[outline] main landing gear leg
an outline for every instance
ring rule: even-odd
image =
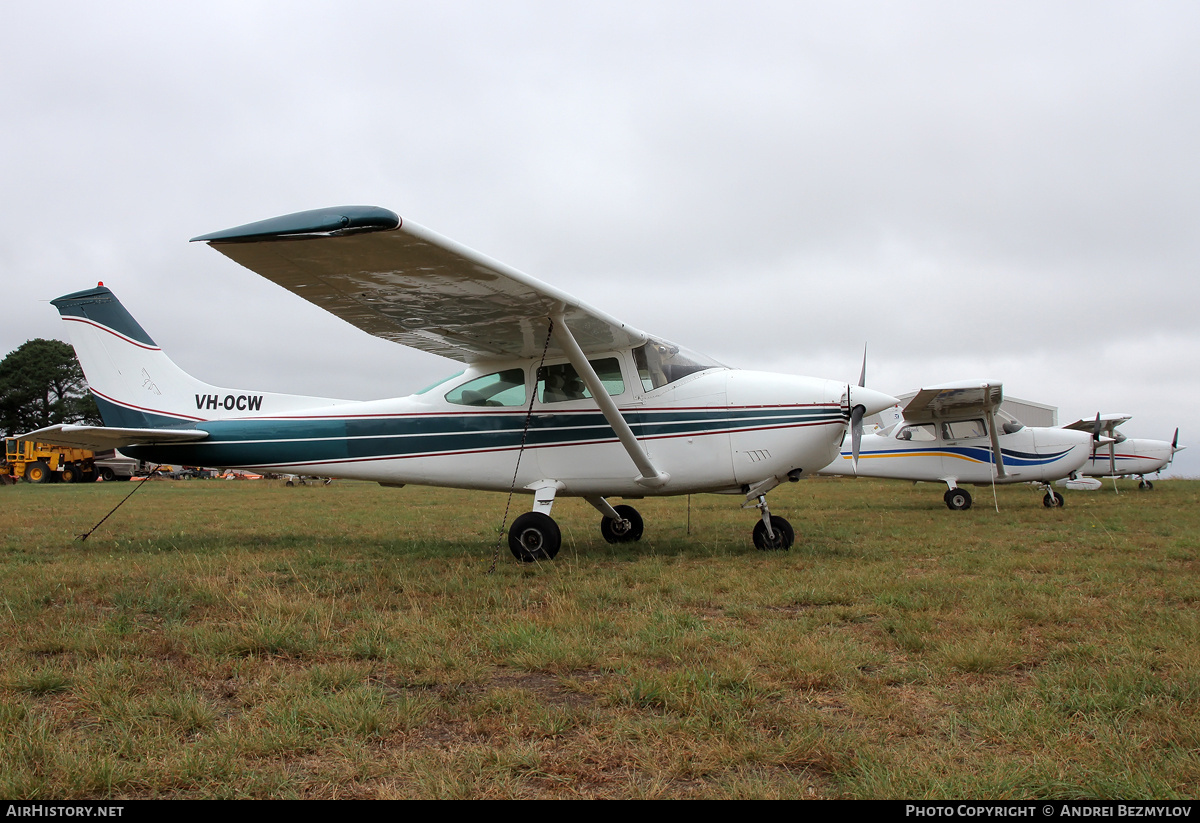
[[[627,505],[612,506],[602,497],[586,497],[587,501],[604,515],[600,525],[601,534],[608,543],[617,543],[634,542],[640,539],[643,533],[643,521],[636,509]]]
[[[516,518],[509,531],[509,545],[511,553],[519,560],[526,563],[554,559],[561,546],[561,533],[559,527],[550,516],[557,485],[547,484],[536,486],[534,510]]]
[[[761,516],[753,531],[753,541],[756,548],[762,551],[785,551],[789,550],[794,541],[794,531],[790,523],[783,517],[771,515],[767,503],[765,493],[757,496],[757,506],[760,510]]]

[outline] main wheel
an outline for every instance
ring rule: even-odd
[[[65,465],[62,469],[60,474],[62,483],[72,483],[77,482],[80,478],[81,473],[77,466],[70,465]]]
[[[41,484],[49,482],[51,477],[51,473],[48,466],[42,461],[36,461],[26,466],[25,477],[27,481],[32,483]]]
[[[972,497],[966,489],[960,488],[954,488],[947,491],[944,496],[944,500],[948,508],[952,510],[965,510],[970,508],[972,504]]]
[[[785,551],[789,550],[794,541],[794,531],[790,523],[785,518],[771,514],[770,519],[773,537],[768,535],[766,525],[760,518],[753,529],[753,541],[756,548],[762,551]]]
[[[610,543],[634,542],[640,539],[643,533],[643,521],[639,513],[633,507],[625,505],[618,505],[613,508],[622,519],[615,521],[607,517],[602,518],[600,525],[601,532],[605,540]]]
[[[561,532],[554,520],[541,512],[528,512],[515,519],[509,532],[509,544],[512,555],[522,562],[532,562],[553,559],[558,552],[561,545]]]
[[[1064,507],[1065,501],[1062,495],[1056,492],[1047,492],[1043,499],[1043,505],[1048,508]]]

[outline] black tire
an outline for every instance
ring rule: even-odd
[[[1062,495],[1059,493],[1051,491],[1046,493],[1043,499],[1043,505],[1048,508],[1060,508],[1065,505],[1065,501]]]
[[[24,476],[26,481],[31,483],[40,484],[51,482],[52,475],[46,463],[42,461],[36,461],[27,465]]]
[[[606,517],[602,518],[600,528],[602,535],[607,542],[613,544],[617,543],[634,542],[640,539],[643,533],[644,524],[640,515],[633,507],[625,505],[620,505],[613,507],[623,521],[615,521]]]
[[[65,465],[62,469],[60,475],[61,482],[68,483],[79,482],[81,474],[78,467],[71,465]]]
[[[112,469],[108,467],[102,467],[99,473],[99,478],[106,482],[111,482],[115,480],[115,475]]]
[[[561,544],[561,532],[554,520],[541,512],[527,512],[516,519],[509,531],[509,546],[512,553],[519,561],[527,563],[553,559],[559,551]]]
[[[753,529],[753,540],[755,547],[761,551],[788,551],[794,542],[794,531],[790,523],[785,519],[779,516],[771,515],[770,520],[774,538],[768,536],[765,524],[760,518]]]
[[[1140,481],[1138,486],[1139,490],[1147,491],[1153,489],[1153,482],[1143,479]]]
[[[966,489],[960,488],[948,489],[944,496],[944,500],[948,508],[956,511],[969,509],[972,504],[972,498],[970,494]]]

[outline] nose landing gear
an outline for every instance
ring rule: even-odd
[[[785,518],[770,514],[765,494],[760,494],[757,498],[757,502],[753,505],[760,509],[761,517],[754,527],[752,535],[753,542],[756,548],[761,551],[788,551],[794,542],[794,531],[791,525]]]

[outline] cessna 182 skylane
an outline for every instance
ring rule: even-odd
[[[862,435],[858,450],[844,448],[829,466],[819,470],[818,474],[863,476],[946,483],[945,503],[952,511],[969,509],[973,498],[960,484],[981,485],[1034,482],[1046,492],[1042,502],[1048,507],[1063,506],[1064,498],[1050,487],[1049,482],[1068,475],[1082,467],[1091,454],[1093,434],[1056,428],[1028,427],[999,410],[1003,397],[1002,383],[987,381],[971,381],[922,388],[900,411],[897,406],[895,422],[875,433]]]
[[[556,496],[581,496],[602,513],[601,532],[610,543],[639,540],[644,524],[635,509],[606,499],[709,492],[739,494],[761,511],[752,536],[759,549],[787,549],[795,538],[788,521],[769,512],[765,495],[777,485],[811,473],[834,458],[851,418],[879,412],[896,403],[892,396],[834,381],[731,369],[631,327],[529,276],[377,207],[345,207],[292,214],[198,237],[228,257],[369,333],[465,363],[465,371],[410,397],[362,402],[221,388],[202,383],[177,367],[104,285],[52,300],[62,316],[106,426],[60,425],[27,436],[59,443],[116,449],[135,457],[162,462],[373,480],[386,485],[418,484],[531,493],[533,509],[514,520],[508,536],[511,550],[522,562],[555,557],[562,537],[550,514]]]
[[[1178,445],[1178,427],[1171,442],[1156,440],[1129,438],[1115,429],[1132,418],[1128,415],[1114,414],[1098,414],[1095,419],[1082,419],[1063,427],[1072,430],[1101,432],[1107,441],[1107,447],[1101,442],[1096,443],[1088,460],[1078,473],[1088,477],[1125,477],[1138,476],[1140,490],[1151,490],[1154,484],[1146,479],[1146,475],[1159,472],[1170,464],[1176,452],[1183,450]]]

